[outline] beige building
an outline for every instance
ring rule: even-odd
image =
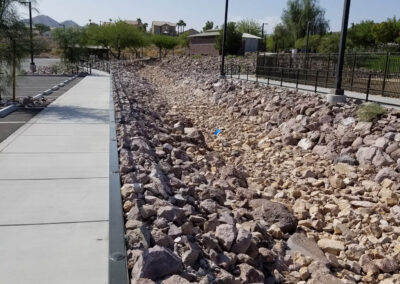
[[[174,36],[176,35],[176,24],[174,23],[162,21],[153,21],[152,24],[152,33],[155,34],[167,35]]]

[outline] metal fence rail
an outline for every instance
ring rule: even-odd
[[[337,64],[337,54],[275,54],[269,55],[265,54],[258,57],[257,61],[256,76],[266,78],[273,80],[282,80],[282,81],[328,88],[333,88],[335,80]],[[400,97],[400,54],[382,53],[371,54],[363,53],[346,54],[343,75],[343,84],[342,86],[345,90],[377,95],[396,97]],[[240,70],[231,70],[231,72],[240,72]]]

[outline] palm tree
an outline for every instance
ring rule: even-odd
[[[183,20],[179,20],[178,24],[177,22],[178,29],[178,33],[179,35],[181,31],[181,27],[182,28],[184,24],[186,25],[184,22]]]
[[[187,24],[182,20],[182,25],[181,23],[182,28],[182,32],[186,31],[185,30],[185,28]]]

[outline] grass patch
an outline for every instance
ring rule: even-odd
[[[357,114],[360,121],[370,122],[371,121],[379,117],[385,113],[386,112],[385,108],[378,104],[372,103],[368,103],[360,106],[358,110],[357,109]]]
[[[196,54],[191,57],[194,59],[201,59],[202,57],[202,55],[200,54]]]

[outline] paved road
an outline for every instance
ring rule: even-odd
[[[43,92],[67,80],[71,76],[18,76],[16,82],[16,94],[17,98],[21,97],[34,96]],[[8,94],[7,98],[11,98],[12,94]]]
[[[43,108],[21,108],[9,115],[4,118],[0,118],[0,142],[4,141],[6,138],[27,122],[37,114],[43,110]],[[56,99],[66,92],[72,88],[82,80],[82,78],[77,78],[64,87],[61,88],[45,98],[50,101],[51,101]],[[32,97],[32,92],[27,91],[27,88],[24,94],[18,93],[20,97],[31,95]],[[47,90],[46,86],[52,83],[45,83],[44,85],[42,84],[41,90]],[[61,79],[57,79],[57,83],[58,81]]]
[[[39,284],[106,284],[108,276],[108,211],[109,162],[109,102],[110,82],[109,77],[87,77],[23,126],[0,144],[0,283],[15,284],[26,283]]]

